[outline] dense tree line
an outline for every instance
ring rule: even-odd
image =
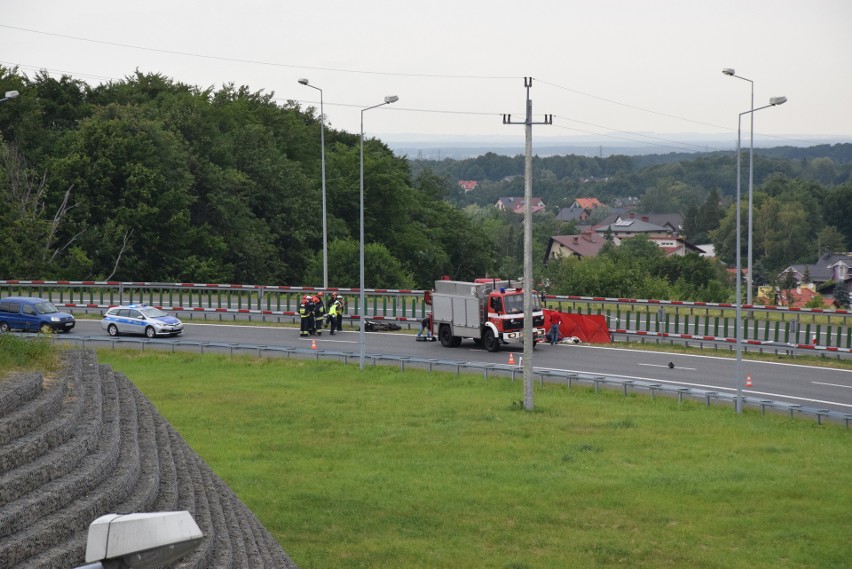
[[[0,81],[6,90],[17,89],[22,95],[0,107],[0,134],[2,138],[0,173],[0,223],[6,230],[0,236],[0,275],[4,278],[43,278],[311,284],[322,283],[322,215],[319,119],[314,108],[303,109],[293,102],[277,105],[272,95],[227,85],[217,90],[187,86],[156,74],[137,74],[95,88],[66,76],[56,80],[41,72],[31,79],[17,70],[0,68]],[[489,238],[468,217],[445,201],[446,181],[423,172],[412,180],[407,160],[395,156],[379,139],[365,141],[365,261],[367,286],[426,286],[441,273],[469,279],[492,270]],[[326,132],[326,155],[330,286],[358,286],[360,136],[331,129]]]

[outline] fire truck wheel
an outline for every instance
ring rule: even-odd
[[[438,335],[441,343],[443,347],[453,347],[453,338],[451,329],[449,325],[445,324],[440,326]]]
[[[500,350],[500,345],[498,340],[495,336],[493,331],[489,328],[486,328],[483,334],[483,344],[488,352],[496,352]]]

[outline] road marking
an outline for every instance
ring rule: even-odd
[[[640,363],[639,363],[637,365],[643,366],[654,367],[664,368],[668,368],[671,366],[665,365]],[[697,368],[691,368],[687,367],[675,366],[677,370],[682,370],[697,371]],[[675,368],[670,368],[673,369]]]
[[[815,385],[819,385],[835,387],[839,387],[843,388],[852,389],[852,385],[844,385],[828,383],[821,382],[817,382],[813,381],[815,382],[810,382]]]

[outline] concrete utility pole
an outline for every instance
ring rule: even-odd
[[[524,196],[524,273],[523,278],[524,318],[523,367],[524,389],[524,408],[531,411],[534,407],[533,394],[533,379],[532,375],[533,365],[533,321],[532,290],[533,286],[532,263],[532,165],[532,124],[539,124],[552,125],[552,115],[546,115],[543,122],[533,123],[532,118],[532,103],[529,92],[532,85],[532,77],[524,77],[524,83],[526,90],[526,116],[524,122],[513,122],[510,115],[503,114],[503,124],[525,124],[525,173]]]

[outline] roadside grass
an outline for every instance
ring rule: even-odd
[[[59,367],[58,349],[52,346],[49,337],[42,335],[35,339],[25,339],[9,334],[0,334],[0,380],[15,371],[27,371],[35,369],[48,372],[55,371]]]
[[[458,568],[534,569],[575,567],[734,568],[848,567],[852,526],[852,436],[843,426],[747,411],[738,417],[730,408],[634,394],[550,385],[535,386],[535,411],[522,410],[523,382],[452,373],[431,373],[378,366],[364,370],[334,362],[102,350],[98,358],[129,377],[192,446],[258,516],[300,568]]]

